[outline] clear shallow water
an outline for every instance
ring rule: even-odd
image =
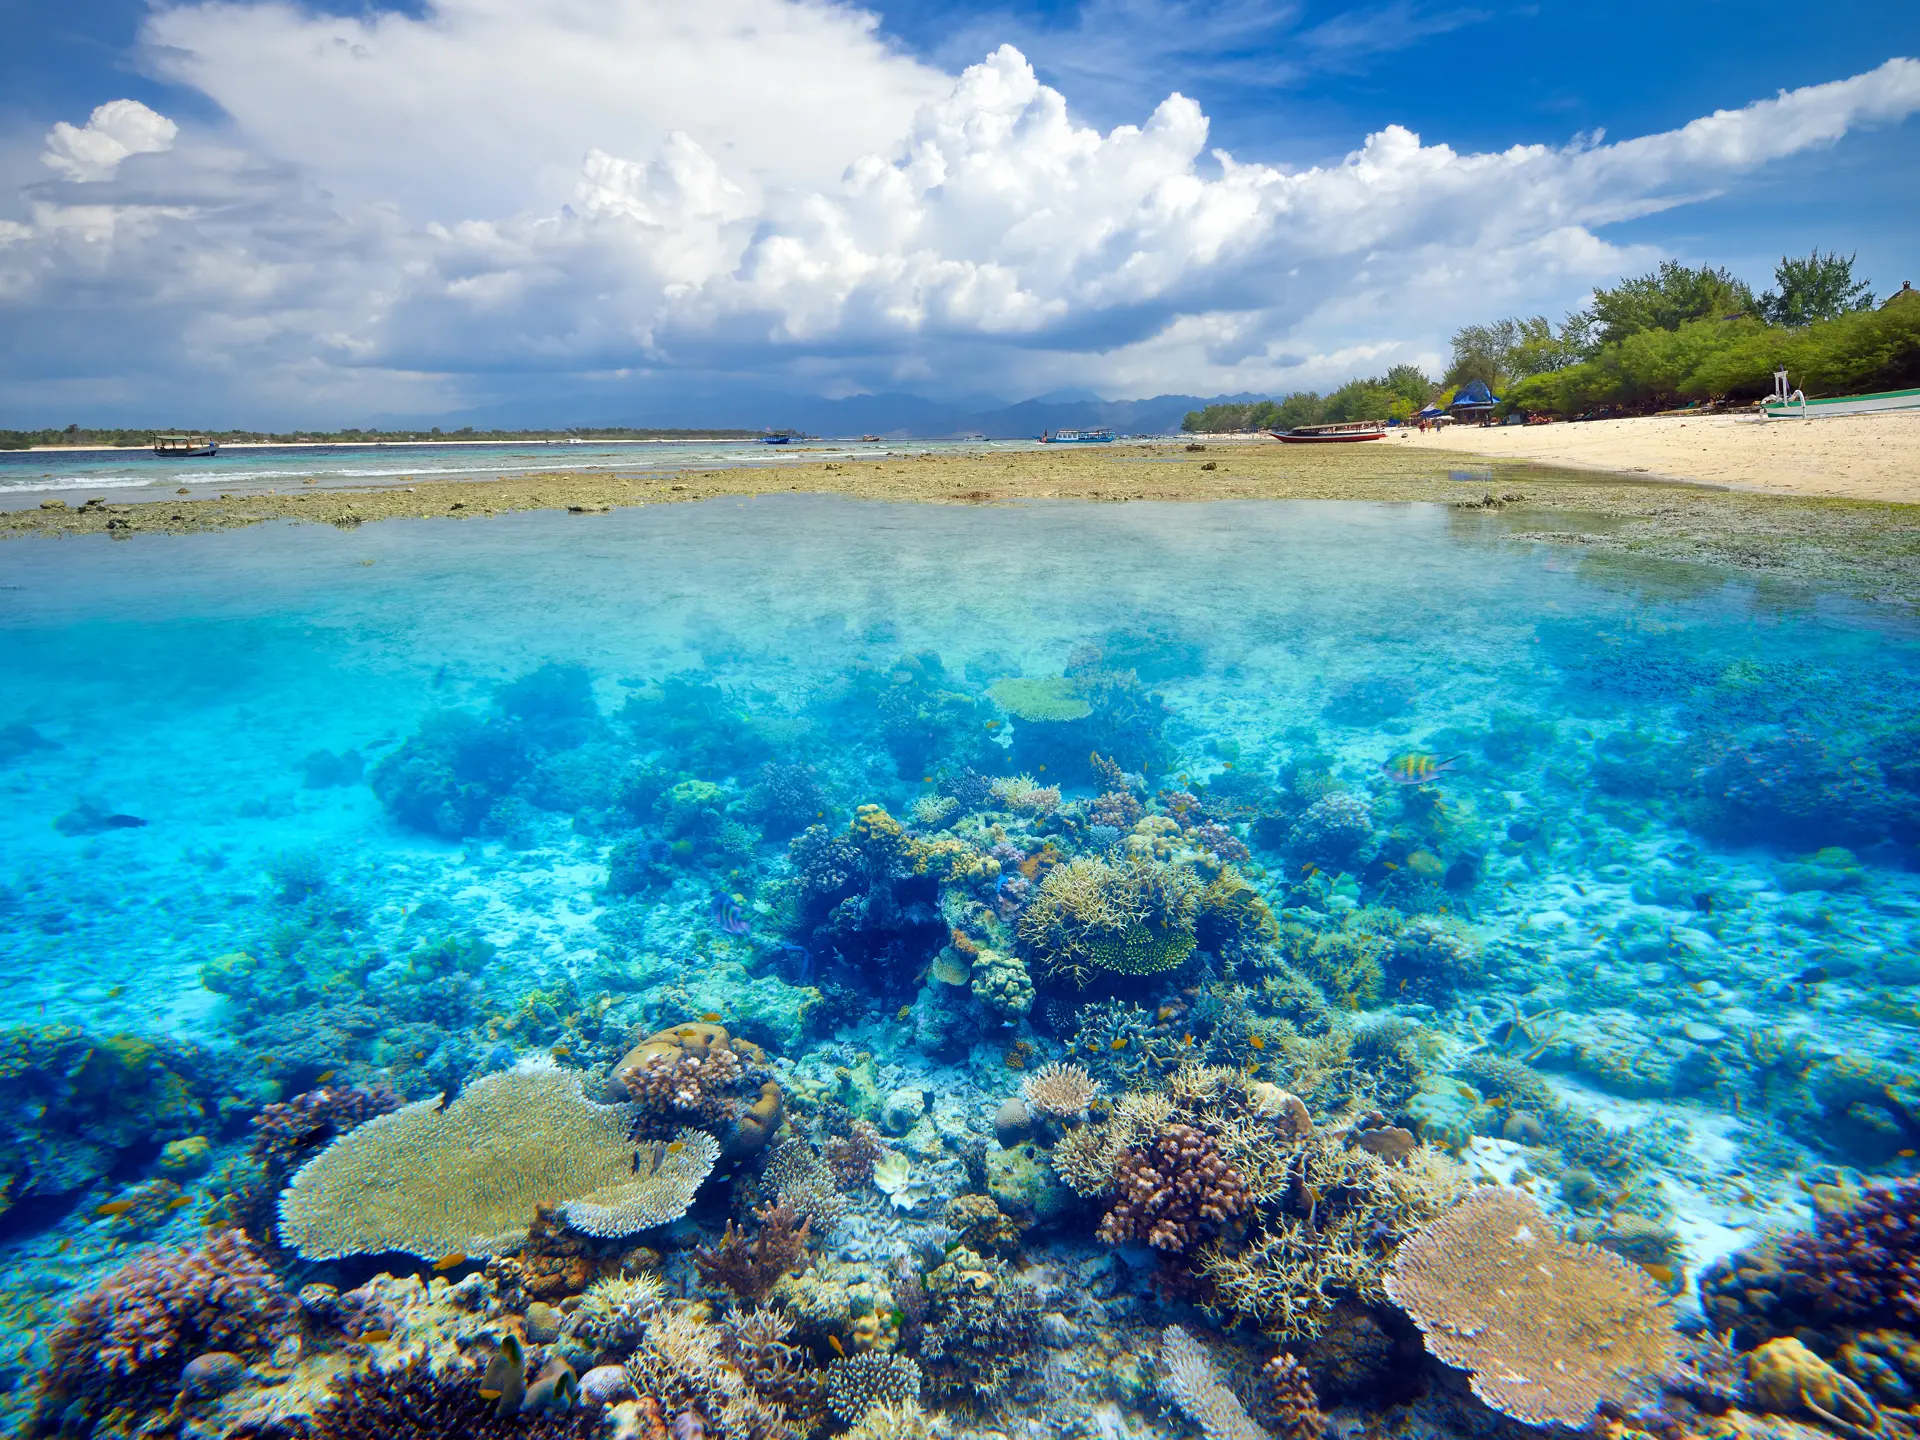
[[[37,503],[39,497],[77,491],[110,494],[122,501],[172,493],[183,485],[190,491],[249,493],[281,486],[313,484],[326,489],[387,484],[409,479],[494,479],[557,470],[654,474],[707,467],[816,462],[853,455],[1030,448],[1030,442],[947,441],[875,442],[832,440],[769,446],[753,440],[728,441],[471,444],[442,443],[228,447],[213,457],[161,459],[142,449],[0,452],[0,506]]]
[[[1069,1043],[1113,1091],[1190,1055],[1302,1091],[1328,1127],[1374,1106],[1484,1178],[1531,1185],[1559,1219],[1651,1266],[1688,1306],[1698,1270],[1775,1225],[1805,1223],[1805,1180],[1839,1164],[1879,1177],[1913,1172],[1920,907],[1920,648],[1911,629],[1831,597],[1762,595],[1731,576],[1503,542],[1499,519],[1422,506],[1271,504],[947,509],[784,497],[623,511],[590,520],[534,513],[474,525],[274,526],[190,537],[15,543],[0,551],[1,1023],[8,1027],[5,1295],[15,1317],[14,1403],[25,1413],[49,1324],[133,1246],[190,1239],[231,1200],[252,1113],[322,1083],[387,1083],[411,1100],[537,1055],[605,1067],[635,1033],[713,1014],[767,1049],[798,1125],[821,1140],[864,1112],[911,1158],[931,1197],[903,1210],[864,1186],[828,1250],[879,1275],[934,1232],[1004,1098]],[[1024,926],[1056,859],[1118,860],[1130,848],[1205,885],[1238,873],[1272,927],[1201,917],[1181,968],[1076,988]],[[842,836],[859,805],[882,805],[922,845],[996,864],[845,891],[794,886],[835,861],[793,834],[816,821]],[[1096,1205],[1027,1235],[1024,1257],[1113,1300],[1079,1336],[1201,1318],[1110,1273]],[[117,1056],[131,1034],[186,1046],[106,1125],[56,1025]],[[939,978],[955,930],[1021,958],[1037,991],[1022,1014]],[[1046,678],[1084,719],[1024,719],[1009,677]],[[1127,1411],[1124,1395],[1085,1388],[1023,1405]],[[980,778],[1024,773],[1059,797],[992,798]],[[178,1208],[112,1208],[159,1177],[180,1186]],[[1329,1079],[1302,1048],[1332,1033],[1350,1045]],[[1112,1032],[1116,1000],[1159,1024]],[[201,1161],[158,1149],[201,1136]],[[1089,767],[1103,746],[1131,779]]]

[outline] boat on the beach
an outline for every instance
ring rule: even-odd
[[[1110,428],[1089,428],[1085,429],[1065,429],[1043,433],[1038,443],[1057,444],[1083,444],[1112,443],[1114,436]]]
[[[153,445],[153,454],[165,458],[188,458],[216,455],[219,447],[217,441],[205,435],[179,433],[155,434]]]
[[[760,443],[772,445],[783,445],[791,443],[791,436],[784,434],[768,434],[762,436]]]
[[[861,438],[863,442],[872,443],[880,441],[881,437],[873,434],[864,434]]]
[[[1352,421],[1294,427],[1285,431],[1267,431],[1269,435],[1286,443],[1341,443],[1383,439],[1387,431],[1384,423],[1373,421]]]
[[[1763,404],[1763,413],[1770,418],[1826,418],[1849,415],[1920,409],[1920,388],[1897,391],[1808,400],[1796,390],[1790,399],[1772,399]]]

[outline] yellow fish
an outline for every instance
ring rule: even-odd
[[[105,1217],[114,1217],[126,1214],[134,1208],[134,1202],[130,1200],[116,1200],[100,1204],[95,1210],[96,1216]]]
[[[1264,1051],[1264,1040],[1259,1034],[1252,1034],[1248,1036],[1250,1046],[1257,1051]]]
[[[443,1256],[435,1261],[432,1268],[437,1272],[444,1272],[468,1263],[469,1257],[465,1252],[454,1252]]]
[[[703,1023],[717,1023],[723,1018],[718,1012],[708,1012],[702,1016]]]
[[[1123,1037],[1113,1041],[1110,1046],[1110,1051],[1117,1052],[1124,1050],[1128,1043],[1127,1039]]]
[[[1451,768],[1461,757],[1457,755],[1442,761],[1429,754],[1418,752],[1411,752],[1384,763],[1382,769],[1391,781],[1401,785],[1424,785]]]
[[[838,1337],[830,1334],[828,1337],[830,1344],[837,1354],[843,1357],[847,1354],[844,1346]]]
[[[372,1329],[374,1330],[363,1331],[358,1338],[363,1342],[372,1343],[383,1343],[391,1338],[391,1331],[386,1329]]]

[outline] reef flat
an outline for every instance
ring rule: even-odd
[[[1515,537],[1643,557],[1707,563],[1797,583],[1827,586],[1907,606],[1920,599],[1920,506],[1766,494],[1565,470],[1422,446],[1286,447],[1273,442],[1209,442],[1201,449],[1175,444],[918,456],[909,454],[636,477],[563,472],[492,480],[246,494],[229,498],[86,503],[0,512],[0,536],[197,532],[286,520],[347,526],[394,518],[478,519],[517,511],[555,509],[590,516],[629,506],[802,492],[901,502],[983,505],[1037,501],[1347,500],[1433,503],[1498,511]]]
[[[186,534],[20,535],[0,555],[0,1308],[0,1415],[18,1434],[91,1440],[1055,1440],[1440,1440],[1899,1440],[1920,1410],[1920,630],[1902,613],[1742,569],[1513,539],[1527,506],[1480,480],[1451,483],[1477,503],[901,504],[801,492],[496,515],[488,524],[242,524]],[[1093,475],[1204,461],[1212,450],[1089,463]],[[1539,511],[1598,535],[1619,520]]]

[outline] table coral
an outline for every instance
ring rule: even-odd
[[[281,1240],[311,1260],[398,1249],[430,1260],[450,1253],[495,1254],[523,1240],[541,1199],[583,1205],[601,1234],[631,1233],[605,1228],[618,1220],[636,1230],[683,1215],[715,1157],[688,1134],[675,1153],[654,1146],[643,1168],[627,1133],[633,1114],[625,1107],[595,1105],[583,1096],[580,1075],[549,1067],[527,1065],[478,1080],[443,1110],[438,1096],[377,1118],[342,1136],[298,1173],[280,1200]]]
[[[1401,1248],[1386,1278],[1387,1293],[1420,1325],[1429,1350],[1442,1360],[1472,1372],[1472,1391],[1494,1409],[1531,1424],[1584,1425],[1602,1402],[1624,1400],[1635,1385],[1656,1378],[1671,1365],[1677,1343],[1665,1295],[1641,1269],[1600,1248],[1562,1241],[1529,1194],[1491,1186],[1471,1192]]]

